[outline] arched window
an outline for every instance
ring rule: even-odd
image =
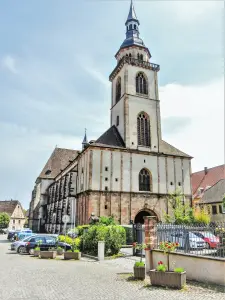
[[[142,62],[143,60],[143,54],[141,54],[139,58]]]
[[[146,113],[142,112],[138,115],[137,120],[137,129],[138,145],[141,146],[150,147],[150,122],[149,117]]]
[[[148,93],[148,86],[147,81],[145,75],[141,72],[137,74],[136,79],[136,92],[138,93],[147,95]]]
[[[139,174],[139,191],[151,191],[152,189],[152,177],[150,172],[146,169],[142,169]]]
[[[139,60],[139,56],[140,57],[138,52],[137,57],[138,61]]]
[[[132,54],[130,52],[129,55],[130,59],[132,56]]]
[[[137,27],[136,24],[134,24],[134,28],[136,31]]]
[[[121,77],[118,77],[116,84],[116,103],[120,100],[121,96]]]
[[[132,24],[129,25],[129,30],[132,30]]]

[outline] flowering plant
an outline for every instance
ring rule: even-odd
[[[157,271],[164,272],[165,272],[167,268],[166,265],[164,265],[162,261],[160,261],[158,262]]]
[[[160,242],[159,248],[161,248],[159,249],[165,251],[163,252],[167,254],[167,259],[168,271],[170,270],[169,259],[169,254],[171,251],[175,251],[178,246],[179,248],[179,243],[175,242],[171,243],[172,242]]]

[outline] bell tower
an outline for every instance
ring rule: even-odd
[[[112,84],[111,115],[111,126],[115,125],[123,139],[127,148],[136,149],[143,151],[150,151],[159,152],[159,143],[161,139],[161,129],[160,110],[158,92],[158,84],[157,73],[160,69],[159,65],[150,62],[151,55],[149,50],[145,45],[143,41],[140,37],[139,28],[140,24],[135,11],[133,1],[131,0],[129,13],[125,24],[126,28],[126,37],[115,56],[117,60],[117,64],[109,78]]]

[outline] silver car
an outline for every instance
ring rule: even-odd
[[[16,241],[11,244],[11,249],[12,251],[17,250],[18,247],[25,244],[25,242],[29,241],[30,238],[35,235],[34,233],[32,236],[29,236],[25,238],[22,240]]]

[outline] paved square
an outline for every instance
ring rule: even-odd
[[[118,273],[131,273],[134,262],[132,259],[125,258],[101,262],[96,262],[86,259],[79,261],[43,260],[25,255],[19,255],[9,250],[10,243],[6,241],[6,236],[0,236],[0,300],[71,300],[77,299],[81,300],[102,299],[128,300],[147,299],[162,300],[162,298],[183,300],[218,299],[224,299],[224,294],[197,288],[186,291],[175,291],[146,287],[143,283],[126,281],[127,275],[118,275]]]

